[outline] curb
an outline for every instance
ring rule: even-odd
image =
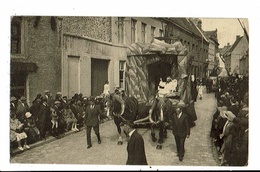
[[[221,163],[219,158],[219,154],[217,148],[214,143],[213,140],[214,139],[211,139],[212,149],[213,156],[217,164],[217,166],[220,166],[220,162]]]
[[[64,133],[64,135],[59,138],[56,138],[52,136],[49,136],[48,139],[44,140],[38,141],[29,145],[30,147],[30,149],[28,150],[29,149],[24,149],[26,150],[22,151],[17,148],[13,150],[10,150],[10,156],[12,157],[18,154],[22,153],[26,151],[28,151],[32,149],[39,146],[49,143],[55,140],[60,139],[69,135],[71,135],[71,134],[80,132],[84,130],[84,127],[82,127],[78,132],[76,131],[68,131]]]
[[[80,131],[71,131],[71,130],[64,133],[63,136],[59,137],[61,138],[56,138],[52,136],[50,136],[45,140],[41,140],[36,142],[29,145],[30,147],[30,149],[29,150],[25,149],[26,150],[22,151],[17,148],[16,148],[12,150],[10,148],[10,157],[14,157],[15,155],[20,154],[26,151],[28,151],[36,147],[49,143],[58,139],[60,139],[69,135],[83,131],[85,128],[85,126],[82,127],[78,130]],[[111,119],[109,120],[107,120],[99,124],[101,125],[109,121],[111,121]]]

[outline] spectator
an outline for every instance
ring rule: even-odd
[[[51,114],[50,108],[47,103],[47,99],[43,97],[42,102],[39,109],[39,114],[37,122],[36,120],[36,125],[40,132],[40,137],[41,141],[43,138],[45,141],[46,137],[46,131],[49,131],[50,130],[50,126],[49,126],[51,122],[50,116]]]
[[[25,132],[24,131],[24,124],[19,121],[16,117],[16,114],[13,112],[11,112],[10,119],[10,141],[12,142],[17,141],[18,145],[18,149],[22,151],[25,149],[30,149],[30,148],[27,144],[27,136]],[[24,146],[22,147],[21,141],[24,141]]]
[[[20,122],[24,122],[23,121],[25,118],[25,113],[29,111],[29,107],[27,103],[26,102],[26,98],[23,96],[21,96],[17,103],[17,107],[16,114],[17,118]]]
[[[39,140],[40,136],[40,134],[39,130],[36,126],[34,119],[32,116],[33,115],[29,112],[26,112],[25,115],[26,117],[24,121],[24,130],[28,137],[28,143],[33,143]]]
[[[74,115],[70,108],[69,107],[68,105],[64,110],[63,115],[63,117],[66,123],[67,129],[68,131],[70,127],[71,129],[69,130],[74,131],[79,131],[79,129],[77,127],[77,120]]]
[[[10,99],[10,111],[16,112],[17,108],[17,104],[16,106],[17,102],[17,101],[16,97],[12,96]]]

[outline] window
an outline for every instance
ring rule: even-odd
[[[143,23],[141,25],[141,42],[145,43],[146,41],[146,25],[147,24]]]
[[[124,61],[119,61],[119,86],[120,88],[124,88],[124,76],[125,66],[126,62]]]
[[[137,20],[132,19],[131,22],[131,42],[134,43],[136,42],[136,28]]]
[[[12,19],[11,24],[11,53],[14,54],[21,54],[21,17],[14,16]]]
[[[118,17],[118,43],[124,44],[124,17]]]
[[[21,96],[25,96],[26,94],[26,74],[21,72],[22,73],[12,74],[11,75],[11,91],[10,89],[11,93],[11,96],[16,96],[14,97],[19,98]]]
[[[151,38],[152,40],[155,36],[155,30],[156,28],[152,26],[151,27]]]

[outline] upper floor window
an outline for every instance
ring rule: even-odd
[[[141,25],[141,42],[145,43],[146,41],[146,25],[147,24],[143,23]]]
[[[132,19],[131,22],[131,42],[134,43],[136,42],[136,28],[137,20]]]
[[[125,31],[124,27],[125,29],[124,24],[124,17],[118,17],[118,43],[124,44],[124,34],[125,36],[124,32]]]
[[[21,32],[22,22],[21,17],[14,16],[11,20],[11,53],[14,54],[21,54]]]
[[[125,83],[124,85],[125,75],[124,77],[125,73],[124,75],[126,63],[125,61],[119,61],[119,86],[120,88],[124,88]]]

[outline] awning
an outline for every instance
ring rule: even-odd
[[[36,71],[38,67],[35,63],[29,62],[11,62],[11,73],[24,72],[28,73],[30,72],[34,72]]]

